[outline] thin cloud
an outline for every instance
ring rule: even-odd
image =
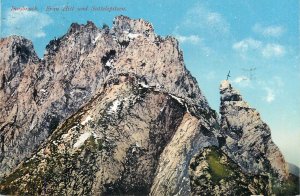
[[[283,94],[284,86],[285,85],[281,77],[277,76],[272,76],[274,77],[267,79],[269,80],[262,80],[258,81],[258,86],[259,84],[264,92],[263,100],[269,103],[273,102],[277,96],[279,96]]]
[[[244,76],[239,76],[235,78],[233,82],[236,83],[240,83],[244,81],[248,81],[250,79],[248,77]]]
[[[223,34],[227,34],[229,31],[229,24],[223,16],[219,13],[211,10],[207,7],[200,3],[198,3],[189,10],[187,12],[182,23],[185,28],[196,28],[200,30],[204,30],[211,33]]]
[[[265,88],[266,93],[266,97],[265,95],[264,100],[268,102],[269,103],[273,102],[275,99],[275,95],[274,90],[268,87]]]
[[[187,33],[180,33],[179,34],[181,26],[176,26],[174,31],[173,32],[173,36],[182,44],[189,44],[197,46],[206,56],[209,56],[212,52],[211,48],[208,47],[205,43],[203,38],[198,35],[194,34],[190,35],[184,35]]]
[[[174,29],[172,34],[177,38],[179,42],[187,44],[191,44],[197,46],[199,50],[201,50],[203,55],[208,56],[213,55],[214,51],[212,47],[212,42],[222,39],[225,40],[228,35],[229,37],[230,26],[223,15],[209,8],[209,6],[203,3],[199,2],[192,6],[184,13],[182,18]],[[205,43],[209,43],[209,46]]]
[[[245,76],[241,75],[242,76],[238,76],[231,82],[234,83],[242,87],[246,87],[250,86],[250,78],[249,78]]]
[[[262,35],[268,37],[279,37],[283,35],[285,31],[284,27],[280,26],[262,26],[262,25],[257,23],[257,24],[254,25],[252,29],[254,32]]]
[[[45,32],[44,28],[52,23],[53,23],[53,21],[49,15],[36,11],[28,11],[16,10],[14,11],[10,10],[6,12],[6,19],[4,25],[7,26],[3,29],[5,29],[4,34],[8,36],[9,35],[21,35],[31,39],[36,38],[41,38],[46,36],[46,32]]]
[[[201,40],[201,38],[197,35],[191,35],[187,36],[181,35],[175,35],[175,36],[180,43],[185,43],[198,44]]]
[[[248,52],[251,51],[255,51],[263,57],[265,58],[276,57],[280,57],[285,55],[286,51],[285,47],[283,45],[272,43],[264,43],[261,41],[251,38],[247,38],[245,39],[244,39],[235,43],[233,43],[232,48],[239,53],[240,53],[243,55]]]
[[[232,46],[234,50],[245,52],[252,49],[256,49],[261,48],[262,44],[262,42],[254,39],[252,38],[249,38],[242,40],[233,44],[233,46]]]
[[[279,57],[284,55],[285,53],[285,47],[279,44],[267,44],[262,50],[262,55],[267,58],[274,57]]]

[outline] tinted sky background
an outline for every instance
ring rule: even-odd
[[[156,33],[163,36],[170,35],[176,36],[184,53],[185,64],[197,80],[201,89],[208,100],[212,108],[218,111],[219,105],[219,87],[220,81],[226,79],[227,71],[231,71],[231,81],[234,87],[238,89],[249,104],[260,112],[263,119],[270,127],[272,131],[272,138],[284,154],[287,161],[300,165],[300,101],[299,94],[300,90],[299,41],[299,0],[243,0],[206,1],[192,0],[187,1],[177,0],[168,1],[154,0],[105,0],[89,1],[77,0],[61,1],[53,0],[49,1],[43,0],[1,0],[1,38],[13,34],[22,35],[33,41],[37,53],[42,57],[47,43],[52,39],[64,35],[72,22],[85,24],[87,20],[91,20],[100,28],[104,22],[111,27],[113,18],[118,15],[126,15],[133,18],[142,18],[151,22],[154,26]],[[64,6],[84,7],[88,6],[107,7],[125,7],[126,11],[117,12],[65,11],[46,11],[47,6],[62,8]],[[11,7],[31,7],[36,6],[37,11],[28,12],[12,12]]]

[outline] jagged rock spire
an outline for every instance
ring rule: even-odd
[[[222,102],[227,101],[242,101],[242,98],[239,92],[233,88],[232,87],[228,80],[225,80],[221,82],[220,88],[221,100]]]
[[[282,154],[278,148],[273,142],[271,138],[271,131],[268,125],[262,121],[259,113],[255,109],[250,107],[247,102],[245,102],[239,92],[233,88],[229,81],[226,80],[221,82],[220,88],[221,102],[220,108],[221,120],[220,124],[221,126],[221,133],[226,141],[222,149],[229,154],[229,156],[241,166],[246,172],[254,174],[265,173],[269,173],[277,175],[282,178],[286,178],[288,176],[287,167]]]

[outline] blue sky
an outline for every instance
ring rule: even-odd
[[[32,40],[38,53],[41,58],[46,45],[51,39],[64,35],[72,22],[83,23],[90,19],[100,28],[104,22],[111,27],[113,18],[118,15],[126,15],[133,18],[142,18],[151,22],[154,26],[156,33],[163,36],[170,35],[176,36],[184,53],[185,64],[197,80],[203,92],[207,98],[212,108],[218,111],[219,105],[219,87],[220,81],[226,78],[227,71],[231,71],[231,81],[234,87],[240,90],[245,100],[249,102],[250,106],[257,108],[263,119],[271,127],[273,140],[280,148],[288,161],[300,165],[300,101],[299,94],[300,90],[299,41],[299,0],[293,0],[286,1],[280,0],[241,0],[207,1],[191,0],[187,1],[177,0],[170,1],[148,0],[106,0],[88,1],[78,0],[74,1],[18,0],[2,0],[1,17],[1,37],[13,34],[22,35]],[[80,7],[107,6],[124,7],[126,11],[105,12],[97,11],[46,11],[47,6],[54,7],[72,6],[76,9]],[[31,7],[36,6],[37,11],[25,12],[12,12],[11,7]]]

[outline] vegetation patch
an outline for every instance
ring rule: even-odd
[[[82,146],[80,147],[83,148],[90,150],[91,152],[95,152],[100,151],[103,149],[103,141],[101,139],[97,139],[92,136],[91,136],[84,142],[86,143]]]
[[[219,182],[222,179],[230,177],[230,176],[232,173],[231,168],[226,165],[221,163],[221,157],[222,155],[216,150],[212,149],[209,153],[207,157],[207,161],[209,165],[209,167],[211,171],[212,177],[212,181],[215,183]]]

